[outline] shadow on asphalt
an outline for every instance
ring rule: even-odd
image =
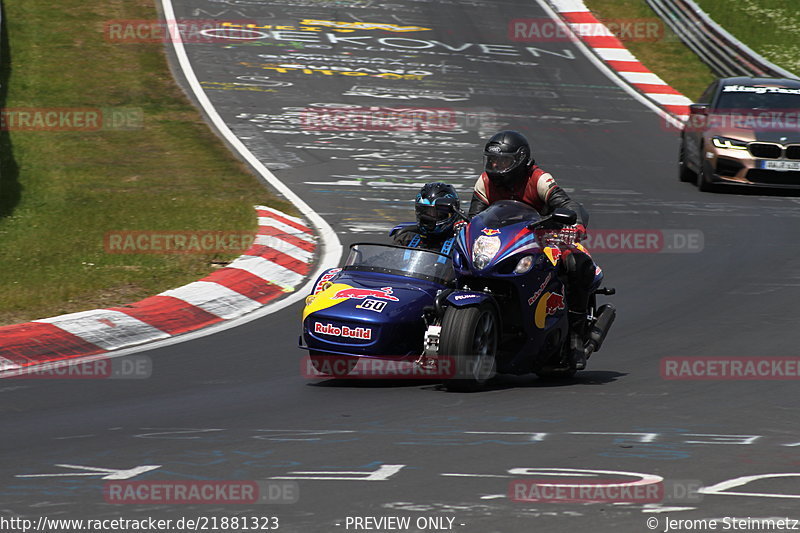
[[[570,378],[540,378],[533,374],[521,376],[507,375],[500,375],[489,381],[485,387],[480,390],[471,392],[475,393],[524,388],[546,388],[571,386],[604,385],[613,382],[628,374],[614,371],[583,371]],[[327,378],[320,378],[320,381],[309,382],[308,386],[328,388],[384,388],[417,387],[438,391],[447,392],[443,385],[432,380],[394,379],[365,379],[347,378],[343,379]]]

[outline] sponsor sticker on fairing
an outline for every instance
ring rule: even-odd
[[[318,322],[314,322],[314,332],[325,335],[346,338],[365,340],[371,340],[372,336],[372,328],[358,327],[353,328],[346,326],[335,326],[331,324],[325,324]]]
[[[454,296],[454,299],[458,301],[463,300],[475,298],[476,298],[480,295],[472,294],[467,294],[463,295],[458,295]]]
[[[325,283],[329,281],[337,275],[343,269],[339,268],[334,268],[327,271],[320,279],[315,286],[313,293],[315,295],[323,291]]]
[[[392,287],[385,287],[378,289],[371,289],[351,287],[350,288],[342,289],[336,292],[330,299],[359,299],[374,298],[392,301],[399,301],[399,298],[392,295],[393,291]]]
[[[554,315],[560,310],[565,309],[564,299],[564,295],[557,293],[550,293],[547,298],[545,303],[547,315]]]
[[[361,303],[357,305],[356,304],[356,308],[373,311],[379,313],[383,311],[387,304],[387,301],[374,300],[370,299],[366,299]]]
[[[528,306],[532,306],[535,301],[540,297],[547,285],[550,281],[552,277],[552,273],[548,273],[547,277],[545,279],[537,290],[528,300]]]

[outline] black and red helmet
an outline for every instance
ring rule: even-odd
[[[517,182],[527,178],[534,162],[527,138],[519,132],[512,130],[505,130],[497,133],[488,141],[484,149],[484,170],[492,182],[507,188],[512,186]]]

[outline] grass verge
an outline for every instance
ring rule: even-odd
[[[648,19],[657,20],[664,29],[663,36],[656,41],[634,40],[624,40],[624,44],[643,64],[669,84],[689,98],[695,101],[716,77],[708,67],[687,47],[679,39],[675,33],[663,24],[657,14],[642,0],[585,0],[585,4],[601,21],[610,20]]]
[[[738,0],[734,2],[719,2],[719,0],[696,0],[702,9],[708,13],[712,19],[749,47],[773,63],[795,74],[800,76],[800,12],[798,0]]]
[[[22,131],[11,126],[0,134],[0,325],[134,301],[192,281],[212,271],[211,261],[228,260],[238,254],[110,254],[104,248],[106,232],[132,230],[177,231],[181,230],[254,231],[256,223],[252,206],[261,203],[292,211],[287,203],[276,201],[214,135],[176,85],[166,65],[163,44],[115,44],[106,39],[103,28],[109,19],[157,20],[153,0],[87,2],[83,0],[28,0],[5,3],[2,51],[0,59],[0,104],[8,113],[21,108],[92,108],[133,109],[142,119],[127,131],[104,127],[97,131]]]

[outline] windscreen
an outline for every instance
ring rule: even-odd
[[[495,229],[522,222],[535,222],[542,218],[534,208],[523,203],[511,200],[502,200],[493,204],[474,218],[472,222],[483,227]]]
[[[350,253],[344,267],[345,270],[353,270],[374,272],[398,275],[431,281],[442,284],[447,284],[454,279],[454,272],[451,258],[438,253],[421,249],[411,249],[378,244],[354,244],[351,248]]]

